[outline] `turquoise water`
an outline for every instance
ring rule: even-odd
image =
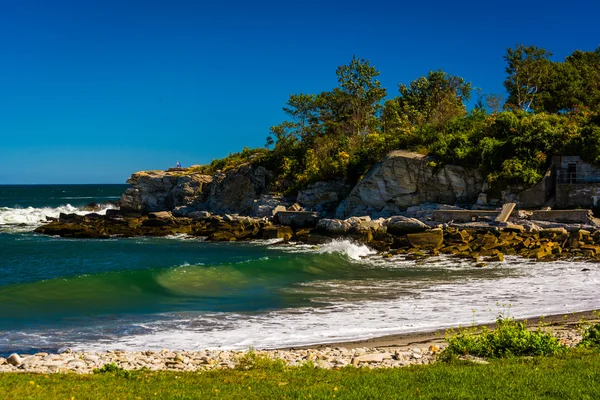
[[[514,259],[479,269],[463,261],[439,257],[420,262],[378,256],[365,246],[341,240],[318,247],[281,245],[270,242],[238,243],[209,243],[187,237],[92,240],[65,239],[34,234],[31,230],[62,210],[84,213],[76,208],[88,203],[115,200],[124,189],[123,185],[48,186],[0,186],[0,355],[15,351],[55,350],[65,346],[90,350],[166,348],[183,349],[265,347],[288,346],[368,337],[493,319],[498,310],[496,303],[511,303],[515,314],[545,314],[591,309],[600,306],[598,287],[600,272],[595,265],[585,264],[590,271],[582,273],[580,263],[529,263]]]

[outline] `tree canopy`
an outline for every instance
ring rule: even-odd
[[[283,108],[286,120],[272,127],[267,141],[268,151],[239,153],[231,156],[238,160],[251,159],[264,163],[277,174],[276,186],[283,192],[292,192],[312,182],[336,179],[354,182],[391,150],[402,149],[428,154],[436,165],[453,164],[476,168],[486,174],[491,185],[497,187],[509,185],[532,185],[541,179],[553,155],[580,154],[588,161],[600,165],[600,47],[593,51],[576,50],[563,61],[551,61],[552,53],[542,48],[520,44],[507,50],[504,59],[506,66],[505,95],[480,93],[476,105],[469,111],[468,106],[475,87],[463,78],[441,70],[432,70],[408,83],[399,83],[397,94],[389,97],[378,79],[380,73],[370,61],[354,56],[348,64],[338,67],[336,71],[338,86],[316,94],[292,94]],[[225,162],[215,162],[215,166],[232,164]]]

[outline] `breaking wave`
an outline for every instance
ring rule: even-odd
[[[50,218],[58,218],[61,213],[74,213],[80,215],[84,215],[93,211],[79,209],[69,204],[65,205],[53,208],[49,207],[37,208],[32,207],[20,208],[0,207],[0,226],[18,226],[34,228],[45,222]],[[99,210],[94,212],[102,215],[106,213],[106,210],[115,208],[115,205],[101,205]]]

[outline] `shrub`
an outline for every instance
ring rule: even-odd
[[[276,370],[279,371],[285,369],[285,364],[283,360],[279,359],[274,360],[266,356],[257,354],[253,349],[250,349],[242,355],[238,360],[237,364],[236,369],[241,370],[268,369]]]
[[[131,378],[133,374],[132,373],[131,371],[125,370],[121,367],[120,367],[115,363],[106,363],[108,364],[104,364],[101,368],[97,368],[93,370],[94,375],[95,374],[102,373],[111,373],[119,377],[127,378],[127,379]]]
[[[490,330],[484,327],[479,333],[475,328],[459,330],[457,335],[447,335],[446,339],[448,346],[442,354],[442,359],[448,360],[460,355],[469,355],[494,358],[514,356],[541,356],[554,355],[564,351],[566,347],[560,344],[558,340],[552,334],[544,332],[540,329],[533,331],[528,330],[525,323],[515,321],[511,318],[498,317],[496,329]]]
[[[598,323],[592,326],[591,326],[584,332],[582,341],[579,344],[580,347],[589,348],[600,348],[600,323]]]

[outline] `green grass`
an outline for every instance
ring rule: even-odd
[[[46,375],[11,373],[0,374],[0,399],[195,399],[220,398],[243,399],[302,399],[306,398],[373,399],[524,399],[544,398],[565,399],[596,399],[600,390],[600,352],[583,349],[549,357],[495,359],[488,366],[456,361],[425,366],[414,366],[406,368],[373,370],[352,368],[330,371],[307,367],[293,368],[282,368],[280,364],[263,363],[258,367],[247,370],[233,370],[198,373],[156,372],[140,371],[125,375],[112,371],[87,375],[55,374]]]

